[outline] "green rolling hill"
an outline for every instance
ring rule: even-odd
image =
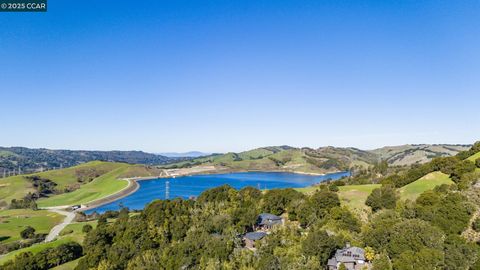
[[[54,183],[54,192],[42,195],[37,201],[38,205],[42,207],[86,203],[115,193],[123,189],[128,185],[128,181],[118,180],[121,178],[140,176],[138,177],[159,175],[159,170],[153,167],[141,165],[133,165],[125,163],[121,163],[97,161],[93,161],[76,166],[68,168],[37,173],[10,177],[0,179],[0,205],[5,208],[12,199],[22,199],[29,193],[39,194],[39,189],[35,187],[31,177],[50,181]]]
[[[249,171],[253,170],[266,171],[287,171],[311,173],[325,173],[348,169],[347,164],[330,157],[319,156],[311,150],[306,148],[302,149],[294,148],[286,146],[280,146],[278,147],[268,147],[260,148],[238,153],[228,153],[220,155],[214,155],[191,160],[164,166],[166,168],[182,168],[200,165],[213,165],[222,168],[234,171]]]
[[[477,153],[473,155],[468,158],[467,159],[473,162],[474,162],[478,159],[480,159],[480,152],[478,153]]]
[[[454,155],[461,151],[467,150],[469,146],[465,145],[403,145],[405,146],[386,147],[368,151],[355,148],[323,147],[317,149],[307,148],[295,148],[287,146],[264,147],[237,153],[229,152],[231,153],[212,155],[162,166],[165,168],[186,168],[201,165],[213,165],[219,168],[234,171],[262,170],[267,171],[285,171],[311,173],[326,173],[347,170],[353,167],[361,167],[365,168],[373,165],[382,160],[386,160],[391,166],[401,166],[424,163],[430,161],[433,157],[449,156]]]
[[[454,183],[449,176],[441,172],[432,172],[417,180],[407,185],[406,185],[399,189],[399,192],[402,199],[407,199],[414,200],[422,193],[428,190],[431,190],[437,186],[444,184],[448,184],[449,185]]]
[[[376,155],[381,159],[386,160],[390,165],[399,166],[409,165],[414,164],[425,163],[436,157],[452,156],[462,151],[468,150],[472,145],[462,145],[440,144],[436,144],[432,145],[428,144],[415,144],[413,145],[389,146],[369,151]]]

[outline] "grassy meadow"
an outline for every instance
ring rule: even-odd
[[[338,193],[340,200],[343,205],[348,207],[361,216],[370,212],[370,208],[364,204],[367,198],[375,188],[381,187],[381,184],[367,184],[365,185],[354,185],[340,186]],[[405,200],[407,199],[414,200],[424,191],[431,190],[437,186],[444,184],[452,184],[453,182],[449,177],[449,176],[440,172],[433,172],[399,189],[400,200]],[[307,187],[305,188],[298,188],[297,190],[306,194],[310,194],[319,189],[319,187]]]
[[[69,225],[61,232],[59,237],[55,240],[51,242],[47,243],[41,243],[33,245],[27,248],[25,248],[11,252],[0,258],[0,265],[6,262],[15,258],[19,254],[25,252],[31,252],[34,254],[46,249],[56,247],[62,244],[73,241],[82,244],[85,235],[82,231],[83,225],[90,224],[94,228],[96,227],[97,221],[91,221],[89,222],[73,223]],[[76,266],[76,263],[68,263],[64,267]],[[62,269],[74,269],[72,268],[59,268]]]
[[[24,197],[28,192],[34,192],[34,188],[32,186],[23,176],[13,176],[9,177],[0,179],[0,202],[3,204],[11,203],[9,202],[13,199],[20,199]]]
[[[35,254],[47,248],[52,248],[71,241],[74,241],[74,239],[70,237],[64,237],[57,240],[50,242],[46,243],[44,242],[32,245],[32,246],[14,251],[6,254],[5,256],[1,257],[0,258],[0,265],[1,265],[8,261],[13,259],[18,255],[25,252],[30,252],[33,254]]]
[[[80,165],[68,168],[57,170],[53,170],[34,174],[44,178],[49,179],[53,181],[58,185],[57,188],[61,190],[69,185],[76,184],[77,182],[76,171],[83,169],[94,169],[100,172],[109,172],[118,168],[123,167],[128,164],[108,162],[98,161],[94,161],[86,163]]]
[[[60,245],[74,240],[69,237],[65,237],[51,242],[46,243],[44,242],[33,245],[29,247],[13,251],[0,258],[0,265],[4,264],[6,262],[15,258],[15,256],[19,255],[21,253],[26,252],[30,252],[33,254],[35,254],[47,248],[51,248],[56,247]]]
[[[92,170],[102,173],[101,175],[90,182],[83,184],[76,190],[72,192],[55,195],[48,198],[42,198],[37,201],[38,207],[46,207],[79,204],[87,203],[113,194],[123,189],[128,185],[128,181],[119,180],[120,178],[138,176],[150,176],[156,173],[156,171],[148,169],[144,166],[110,162],[94,161],[69,168],[49,171],[32,174],[9,177],[0,180],[0,201],[4,206],[13,199],[21,199],[29,192],[35,191],[32,185],[26,177],[34,175],[51,180],[57,184],[56,188],[61,191],[66,187],[72,185],[78,185],[76,172],[83,169]]]
[[[357,211],[362,212],[366,210],[369,211],[369,207],[364,204],[367,198],[371,193],[375,189],[380,187],[380,184],[367,184],[365,185],[355,185],[343,186],[339,187],[339,197],[342,204],[347,206],[351,209],[357,212]]]
[[[478,153],[477,153],[473,155],[466,159],[471,161],[474,162],[478,159],[480,159],[480,152]]]
[[[339,186],[338,194],[341,201],[344,205],[348,206],[353,209],[359,209],[363,208],[366,199],[373,189],[381,187],[381,184],[367,184],[363,185],[355,185]],[[311,194],[320,188],[316,186],[310,186],[312,187],[298,188],[296,190],[306,194]]]
[[[43,210],[34,211],[29,209],[14,209],[10,210],[0,210],[0,243],[9,243],[20,239],[20,232],[28,226],[34,227],[37,233],[47,233],[57,224],[61,223],[65,216]]]
[[[56,195],[48,198],[44,198],[37,201],[38,207],[46,207],[70,205],[88,203],[115,193],[127,187],[128,183],[127,181],[118,179],[125,173],[126,173],[131,165],[121,163],[117,163],[117,167],[111,171],[99,177],[88,183],[83,185],[78,189],[72,192]]]
[[[415,200],[422,193],[427,190],[431,190],[437,186],[444,184],[453,184],[453,182],[448,175],[441,172],[432,172],[419,179],[418,180],[407,185],[399,189],[400,195],[402,199],[407,200],[405,199]]]
[[[26,177],[34,175],[51,180],[57,184],[56,189],[61,190],[68,186],[78,184],[76,173],[79,170],[94,170],[103,174],[91,182],[81,185],[79,189],[72,192],[53,196],[49,198],[43,198],[38,201],[38,206],[49,206],[66,205],[61,203],[72,204],[83,203],[113,194],[118,191],[127,186],[127,181],[116,181],[116,178],[123,178],[124,174],[128,174],[130,167],[135,172],[145,173],[136,166],[123,163],[118,163],[97,161],[94,161],[72,167],[63,169],[9,177],[0,179],[0,203],[4,205],[8,204],[13,199],[22,199],[27,193],[35,191],[31,183]]]
[[[74,260],[64,264],[58,266],[53,268],[50,269],[52,270],[73,270],[78,265],[79,261],[81,258]]]

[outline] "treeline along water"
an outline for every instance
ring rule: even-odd
[[[186,199],[200,195],[205,190],[227,184],[237,189],[249,186],[261,189],[286,188],[296,188],[305,187],[331,179],[335,180],[349,175],[349,172],[342,172],[323,175],[310,175],[280,172],[245,172],[241,173],[216,174],[187,176],[173,178],[162,178],[150,180],[140,181],[140,187],[135,193],[111,203],[86,211],[91,214],[94,210],[100,213],[110,210],[117,210],[121,207],[126,207],[138,210],[143,209],[146,204],[156,199],[165,199],[167,191],[167,180],[169,188],[169,199],[181,197]]]

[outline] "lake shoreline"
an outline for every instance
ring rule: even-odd
[[[258,172],[265,173],[290,173],[303,175],[318,176],[324,176],[330,174],[340,173],[343,171],[338,171],[321,174],[322,173],[314,173],[293,171],[281,170],[271,170],[267,171],[259,170],[226,170],[218,169],[220,170],[205,171],[199,172],[187,173],[179,175],[165,175],[159,176],[137,177],[118,179],[120,180],[124,180],[129,182],[128,186],[118,192],[85,204],[87,206],[79,211],[86,211],[97,208],[104,205],[109,204],[126,197],[136,192],[140,188],[140,184],[137,182],[143,181],[159,179],[166,178],[172,178],[188,176],[209,175],[221,174],[240,173]],[[310,186],[314,186],[314,184]]]
[[[141,180],[129,179],[118,179],[120,180],[124,180],[129,182],[128,186],[116,193],[109,195],[105,197],[85,204],[87,206],[81,208],[80,211],[86,211],[111,203],[128,196],[136,192],[140,187],[139,183],[137,182]]]

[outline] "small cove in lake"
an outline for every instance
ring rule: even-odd
[[[282,172],[240,172],[236,173],[195,175],[177,177],[175,178],[161,178],[141,181],[137,182],[140,186],[137,191],[127,196],[115,201],[86,211],[87,215],[95,211],[101,213],[110,210],[119,210],[122,206],[127,207],[132,210],[142,210],[147,204],[156,199],[165,199],[166,194],[167,180],[169,183],[169,199],[180,197],[186,199],[200,195],[203,191],[223,185],[227,184],[236,189],[240,189],[249,186],[262,189],[285,188],[298,188],[305,187],[331,179],[336,180],[351,174],[348,172],[341,172],[322,175],[313,175]]]

